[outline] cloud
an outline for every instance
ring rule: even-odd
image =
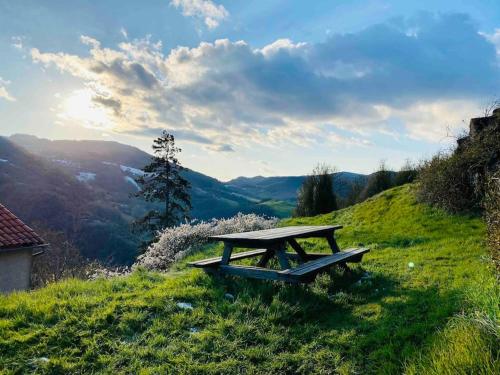
[[[225,9],[223,5],[218,5],[209,0],[171,0],[170,5],[181,9],[184,16],[191,17],[195,17],[203,20],[206,26],[210,29],[216,28],[222,20],[226,19],[229,15],[229,12]]]
[[[125,28],[123,27],[121,27],[119,31],[120,31],[120,33],[124,39],[128,39],[128,34]]]
[[[256,49],[243,41],[216,40],[213,44],[204,42],[193,48],[178,47],[164,54],[161,42],[154,42],[149,38],[120,43],[117,48],[105,48],[95,39],[84,36],[80,40],[89,47],[89,55],[81,56],[64,53],[46,53],[32,48],[31,55],[34,62],[57,69],[80,79],[87,90],[91,90],[93,103],[105,109],[115,132],[150,135],[156,129],[167,129],[187,141],[197,143],[209,150],[228,151],[257,144],[274,147],[292,143],[306,148],[322,142],[353,147],[371,146],[371,135],[375,132],[385,135],[404,130],[405,136],[426,141],[440,142],[445,128],[441,122],[459,122],[461,116],[470,117],[478,102],[496,92],[500,79],[495,47],[489,39],[478,33],[474,24],[467,16],[456,14],[440,15],[420,14],[412,18],[391,20],[351,34],[332,34],[322,43],[296,43],[286,38]],[[93,124],[87,119],[86,126],[101,127],[100,123]]]
[[[25,37],[23,36],[13,36],[11,39],[11,45],[15,48],[19,50],[23,50],[24,48],[24,43]]]
[[[0,77],[0,99],[4,99],[8,101],[16,101],[16,100],[8,91],[6,87],[6,86],[10,85],[11,82],[7,80],[2,79],[2,77]]]

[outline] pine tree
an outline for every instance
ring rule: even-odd
[[[159,202],[163,209],[149,211],[145,216],[134,223],[134,227],[150,236],[160,230],[177,225],[182,221],[189,219],[189,212],[191,208],[191,202],[189,193],[190,183],[180,174],[184,169],[177,158],[177,154],[181,152],[180,148],[176,147],[174,136],[166,131],[163,131],[161,136],[155,139],[152,146],[154,153],[150,164],[146,165],[143,169],[144,174],[135,180],[141,189],[134,195],[150,202]]]

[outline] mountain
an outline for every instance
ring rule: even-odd
[[[61,231],[80,248],[83,255],[89,258],[102,260],[114,264],[130,264],[135,258],[140,240],[131,232],[130,224],[134,219],[142,216],[155,205],[130,196],[139,189],[133,178],[142,173],[141,168],[149,162],[151,155],[134,147],[114,142],[99,141],[49,140],[27,135],[15,135],[8,138],[0,137],[0,200],[30,225],[42,223],[50,229]],[[234,191],[216,179],[188,169],[183,175],[191,182],[192,218],[208,220],[214,217],[230,217],[239,212],[284,216],[288,211],[275,204],[261,204],[260,200]]]
[[[10,140],[34,154],[60,167],[93,190],[98,190],[109,195],[109,199],[117,203],[126,214],[136,217],[142,215],[149,206],[140,200],[130,198],[131,194],[137,191],[138,187],[134,181],[135,177],[142,173],[141,169],[150,161],[151,155],[135,147],[114,142],[104,141],[47,140],[28,135],[18,135],[11,136]],[[206,220],[216,217],[228,217],[240,212],[246,213],[255,212],[270,215],[274,214],[272,209],[265,205],[259,205],[259,199],[235,191],[216,179],[188,169],[183,173],[185,178],[191,183],[191,194],[193,209],[191,213],[192,218]]]
[[[4,137],[0,137],[0,200],[24,221],[31,225],[42,225],[50,229],[63,232],[68,239],[75,243],[86,257],[105,260],[111,263],[124,264],[132,262],[136,255],[138,240],[129,230],[130,217],[122,212],[116,204],[109,200],[105,192],[92,189],[56,164],[33,155]]]
[[[83,140],[48,140],[29,135],[17,134],[8,138],[0,137],[0,200],[30,225],[42,223],[50,229],[61,231],[80,248],[83,255],[89,258],[102,260],[114,264],[130,264],[135,258],[140,240],[130,231],[130,225],[133,220],[143,215],[156,205],[130,196],[139,189],[133,178],[142,173],[141,169],[150,161],[151,155],[135,147],[114,142]],[[192,218],[203,220],[232,216],[239,212],[265,214],[270,216],[289,217],[295,204],[296,194],[305,176],[237,178],[226,183],[189,169],[184,172],[184,176],[191,184]],[[357,180],[366,181],[366,176],[346,172],[336,173],[336,192],[341,199],[350,190],[350,182]]]
[[[266,177],[259,176],[255,177],[240,177],[226,182],[226,186],[231,188],[240,193],[262,199],[271,199],[289,202],[295,204],[297,193],[306,176],[288,176]],[[338,172],[333,175],[334,179],[334,191],[340,199],[346,198],[354,182],[365,184],[369,176],[350,172]]]

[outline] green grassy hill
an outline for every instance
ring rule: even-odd
[[[499,371],[498,332],[499,292],[484,241],[485,227],[479,218],[449,215],[416,203],[410,185],[387,191],[359,205],[331,214],[305,219],[288,220],[282,224],[343,224],[347,227],[339,232],[339,243],[343,248],[361,243],[373,249],[349,277],[336,270],[319,278],[312,285],[299,287],[252,280],[212,278],[197,270],[187,270],[182,262],[167,276],[138,270],[132,276],[89,282],[70,280],[31,293],[20,293],[0,298],[0,372],[9,373],[223,373],[292,374],[329,373],[491,374]],[[212,246],[189,258],[201,258],[220,251],[220,247]],[[327,245],[313,240],[304,242],[306,248],[320,247],[326,253]],[[192,310],[179,307],[179,302],[192,304]]]

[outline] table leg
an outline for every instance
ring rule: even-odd
[[[221,265],[228,265],[232,253],[233,247],[233,245],[229,243],[225,243],[224,249],[221,261]]]
[[[290,269],[291,267],[285,250],[286,248],[286,244],[284,243],[280,243],[275,250],[275,252],[278,258],[280,265],[283,270]]]
[[[306,262],[308,259],[308,257],[306,253],[302,248],[298,242],[294,239],[289,239],[288,242],[298,255],[301,262]]]
[[[274,250],[272,249],[267,249],[266,253],[263,255],[257,264],[258,267],[265,267],[274,254]]]
[[[330,247],[332,251],[332,253],[336,253],[340,251],[340,249],[336,242],[335,238],[333,233],[327,235],[326,238]]]

